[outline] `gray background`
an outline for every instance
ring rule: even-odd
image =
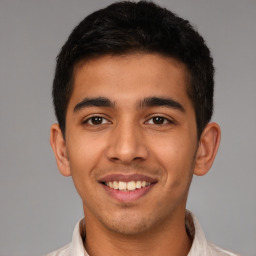
[[[71,0],[1,0],[0,5],[0,138],[0,214],[0,256],[30,256],[41,255],[59,247],[70,241],[75,223],[82,215],[82,206],[70,178],[64,178],[58,172],[49,143],[49,127],[55,120],[51,103],[51,86],[56,56],[60,48],[75,25],[85,16],[95,10],[108,4],[113,1]],[[214,118],[222,127],[222,141],[218,155],[212,170],[204,177],[195,177],[192,186],[188,206],[198,217],[209,240],[219,245],[249,256],[256,256],[256,208],[255,204],[256,188],[255,184],[256,174],[256,88],[255,84],[256,70],[256,0],[171,0],[155,1],[191,21],[205,38],[214,55],[216,70],[216,106]]]

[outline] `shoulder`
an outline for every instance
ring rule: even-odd
[[[46,255],[47,256],[70,256],[71,254],[71,243],[68,244],[61,248],[57,250]]]
[[[209,250],[211,251],[211,255],[222,256],[239,256],[239,255],[234,253],[230,251],[228,251],[215,245],[210,242],[208,242]]]

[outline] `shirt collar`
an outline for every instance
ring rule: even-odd
[[[186,215],[185,223],[188,234],[192,237],[193,241],[191,248],[187,256],[206,255],[210,255],[208,242],[207,241],[204,233],[201,227],[201,226],[196,218],[190,211],[186,211],[185,217]]]
[[[74,230],[71,245],[71,256],[89,256],[87,252],[85,250],[83,241],[85,236],[85,231],[84,218],[82,218],[76,225]]]

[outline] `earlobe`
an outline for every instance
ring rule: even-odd
[[[197,153],[196,158],[194,173],[196,175],[200,176],[204,175],[208,172],[212,165],[218,150],[219,145],[220,143],[221,133],[219,125],[216,123],[209,123],[205,128],[202,133],[201,135]]]
[[[61,130],[58,124],[54,124],[51,126],[50,139],[50,143],[52,148],[54,152],[55,157],[58,168],[61,174],[65,176],[69,176],[71,175],[69,161],[66,147],[66,143],[63,137],[62,131]]]

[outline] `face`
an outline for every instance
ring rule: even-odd
[[[71,174],[77,190],[82,199],[86,219],[105,228],[119,233],[132,234],[143,232],[168,224],[174,218],[184,212],[188,191],[195,165],[195,158],[198,146],[195,113],[187,93],[188,76],[185,66],[174,59],[152,54],[138,54],[123,56],[105,56],[82,63],[76,67],[74,75],[74,89],[67,109],[65,147],[68,164],[66,176]]]

